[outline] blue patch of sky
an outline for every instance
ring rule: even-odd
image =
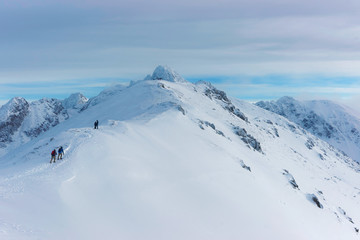
[[[43,98],[53,98],[62,99],[67,98],[70,94],[74,93],[79,92],[83,94],[89,98],[97,95],[105,88],[115,84],[125,84],[129,82],[129,79],[113,78],[98,78],[94,79],[81,79],[67,80],[52,82],[43,82],[21,83],[12,83],[0,84],[0,100],[5,101],[18,96],[23,97],[30,100],[35,100]]]
[[[360,89],[360,77],[331,77],[319,75],[305,75],[301,76],[281,75],[274,75],[254,76],[248,76],[244,75],[236,76],[188,77],[187,80],[194,82],[201,80],[211,82],[213,85],[226,92],[229,96],[251,101],[276,99],[285,96],[297,96],[307,94],[321,96],[325,98],[332,97],[334,94],[340,97],[350,97],[354,94],[351,90],[355,87]],[[337,88],[344,88],[350,90],[348,91],[336,92]],[[315,92],[320,88],[326,88],[328,91]]]
[[[328,92],[325,91],[318,94],[325,97],[330,97],[335,94],[341,97],[351,97],[353,93],[344,91],[340,93],[331,92],[332,87],[334,91],[338,88],[346,88],[351,89],[355,87],[360,89],[360,78],[356,77],[332,77],[312,75],[297,76],[283,75],[276,75],[255,76],[239,75],[241,76],[185,76],[185,79],[193,83],[202,80],[210,82],[218,88],[225,91],[229,96],[251,101],[276,99],[285,96],[291,96],[295,97],[301,94],[317,94],[313,89],[326,88],[330,88]],[[76,92],[80,92],[89,98],[97,95],[105,88],[115,84],[127,84],[130,79],[118,78],[115,77],[111,78],[81,79],[66,80],[50,82],[14,83],[0,84],[0,101],[5,102],[13,97],[20,96],[30,100],[36,100],[44,97],[51,98],[63,99]]]
[[[355,84],[360,84],[360,77],[330,77],[313,75],[309,76],[306,75],[302,76],[276,75],[252,76],[241,75],[237,76],[226,76],[204,77],[191,77],[185,78],[191,82],[195,82],[200,80],[204,80],[213,83],[225,83],[230,81],[234,83],[238,83],[240,84],[245,82],[255,84],[264,84],[276,86],[325,86],[343,86],[347,86]]]

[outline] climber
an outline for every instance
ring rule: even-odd
[[[56,159],[59,159],[57,160],[62,159],[64,153],[62,145],[58,150],[58,158]]]
[[[51,153],[51,160],[50,162],[51,164],[53,159],[55,164],[55,162],[57,153],[56,154],[56,149],[54,149]]]
[[[99,123],[97,119],[94,123],[94,129],[98,129],[98,125]]]

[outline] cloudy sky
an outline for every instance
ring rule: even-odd
[[[0,2],[0,104],[15,96],[22,96],[30,100],[45,97],[63,98],[73,92],[82,92],[88,96],[93,96],[106,86],[119,82],[141,79],[160,64],[166,64],[191,81],[202,79],[210,81],[233,96],[254,101],[260,99],[275,99],[284,95],[288,95],[300,98],[332,98],[355,104],[360,98],[360,0],[317,0],[195,0],[101,0],[5,0]]]

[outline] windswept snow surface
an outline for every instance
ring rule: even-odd
[[[61,123],[26,144],[2,157],[0,163],[0,239],[220,239],[359,239],[360,211],[359,165],[326,143],[280,116],[243,101],[228,99],[225,94],[205,83],[194,84],[161,80],[146,80],[137,82],[126,88],[117,88],[109,94],[100,94],[97,100],[89,100],[87,106],[80,113]],[[65,149],[64,159],[49,165],[51,149],[61,146]],[[100,125],[98,130],[91,128],[95,119],[99,119]],[[299,188],[293,188],[295,180]]]

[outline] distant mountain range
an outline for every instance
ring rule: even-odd
[[[285,117],[321,139],[329,143],[335,147],[341,150],[356,161],[360,162],[360,119],[353,114],[350,109],[330,101],[321,100],[303,101],[299,101],[289,97],[283,97],[276,101],[261,101],[256,103],[257,106]]]

